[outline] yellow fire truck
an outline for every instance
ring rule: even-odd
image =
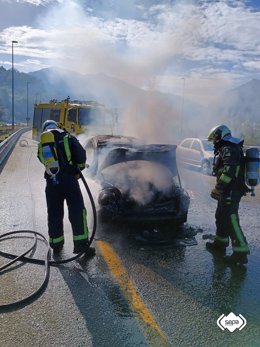
[[[38,140],[41,132],[43,122],[49,119],[53,120],[60,124],[60,126],[70,133],[77,135],[84,132],[88,133],[90,129],[102,127],[113,132],[113,128],[116,121],[116,116],[114,111],[105,107],[105,106],[94,101],[80,101],[76,100],[72,101],[68,98],[62,101],[52,100],[48,103],[38,103],[34,105],[33,130],[33,138]]]

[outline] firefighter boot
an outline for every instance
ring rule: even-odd
[[[59,242],[61,243],[54,244],[50,244],[50,246],[52,249],[54,254],[58,254],[62,251],[64,243],[65,242]]]
[[[238,252],[234,252],[231,256],[225,256],[224,258],[224,262],[227,264],[233,265],[238,264],[248,264],[247,253]]]
[[[226,247],[228,246],[223,243],[216,240],[213,242],[207,242],[206,245],[206,249],[210,252],[216,253],[215,252],[225,255],[226,251]]]
[[[88,256],[90,256],[90,257],[95,255],[95,248],[93,247],[89,247],[88,243],[81,243],[74,245],[74,248],[73,253],[75,254],[84,253]]]

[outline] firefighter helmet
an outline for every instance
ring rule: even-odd
[[[208,141],[212,141],[213,143],[217,143],[222,140],[225,136],[230,135],[231,137],[231,132],[229,128],[227,126],[223,125],[220,125],[213,127],[210,131],[208,135]]]
[[[58,129],[59,127],[58,123],[53,120],[47,120],[43,123],[42,128],[42,132],[43,132],[50,129]]]

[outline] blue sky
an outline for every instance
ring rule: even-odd
[[[19,43],[14,45],[15,67],[18,71],[29,72],[52,66],[57,66],[86,74],[104,73],[140,87],[154,89],[181,95],[185,84],[185,95],[191,99],[205,103],[209,102],[212,98],[226,90],[247,82],[254,78],[260,79],[260,1],[220,0],[216,1],[200,0],[159,1],[155,0],[81,0],[0,0],[0,65],[11,69],[11,42],[16,39]]]

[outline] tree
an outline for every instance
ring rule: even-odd
[[[4,110],[2,106],[0,104],[0,121],[3,121],[4,119]]]

